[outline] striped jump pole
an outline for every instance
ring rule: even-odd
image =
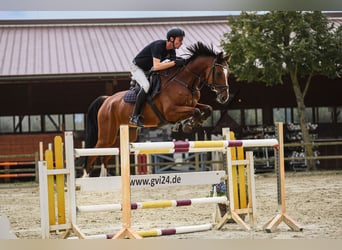
[[[190,206],[198,204],[206,204],[227,203],[227,197],[223,196],[218,197],[214,197],[196,198],[192,199],[174,200],[161,200],[157,201],[137,202],[131,203],[131,210],[144,209],[164,208],[173,207]],[[102,205],[94,205],[78,206],[77,209],[78,212],[91,212],[106,211],[110,211],[121,210],[122,208],[121,204],[104,204]]]
[[[202,231],[206,231],[212,229],[212,225],[210,224],[205,224],[203,225],[185,226],[179,227],[162,229],[158,229],[146,231],[138,231],[138,234],[143,237],[151,237],[167,235],[171,235],[189,233],[198,232]]]
[[[170,235],[181,234],[198,232],[211,230],[212,228],[212,224],[204,224],[202,225],[194,225],[177,227],[171,228],[155,229],[143,231],[137,231],[137,234],[144,238],[149,237],[165,236]],[[92,235],[86,236],[86,239],[112,239],[114,236],[114,234],[100,234],[98,235]],[[78,239],[75,237],[71,237],[67,239]]]
[[[272,146],[274,147],[278,145],[278,139],[254,139],[252,140],[228,140],[206,141],[185,141],[163,142],[135,143],[130,143],[130,148],[134,153],[145,154],[163,154],[180,153],[184,153],[188,152],[190,153],[201,152],[224,151],[228,147],[265,147]]]
[[[276,147],[278,144],[278,139],[254,139],[252,140],[227,140],[205,141],[184,141],[162,142],[154,142],[130,143],[130,152],[137,154],[161,154],[184,153],[209,152],[222,150],[223,151],[228,147],[267,147],[272,146]],[[75,157],[85,156],[116,155],[120,154],[119,148],[87,148],[85,149],[74,149]]]

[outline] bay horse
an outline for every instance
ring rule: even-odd
[[[153,99],[149,98],[142,111],[144,123],[144,127],[158,127],[162,125],[176,123],[183,121],[183,130],[188,133],[193,127],[198,126],[212,114],[212,106],[199,103],[201,88],[206,84],[212,91],[216,92],[216,101],[221,104],[225,103],[229,100],[228,69],[228,63],[229,55],[224,55],[224,53],[214,51],[213,46],[208,46],[198,42],[187,47],[189,55],[184,66],[176,66],[159,72],[160,80],[160,91]],[[111,96],[101,96],[93,101],[88,110],[86,128],[86,148],[95,148],[119,147],[119,128],[121,124],[126,124],[130,126],[129,141],[136,141],[138,129],[129,123],[129,117],[133,111],[134,103],[125,102],[124,97],[127,91],[122,91],[116,93]],[[86,158],[83,176],[88,176],[97,157],[91,156]],[[111,156],[106,156],[102,158],[102,164],[106,167]]]

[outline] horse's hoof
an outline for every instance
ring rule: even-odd
[[[173,127],[172,125],[172,132],[176,132],[174,133],[178,132],[181,125],[180,123],[176,123]]]
[[[101,168],[100,177],[106,177],[107,175],[107,170],[105,166],[103,165],[105,164],[101,164]]]
[[[183,132],[186,133],[190,133],[192,130],[192,126],[188,124],[185,124],[183,127]]]
[[[89,172],[88,174],[84,168],[83,171],[83,176],[82,174],[81,178],[86,178],[90,177]]]

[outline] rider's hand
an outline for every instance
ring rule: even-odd
[[[175,64],[178,66],[184,66],[186,62],[187,61],[183,58],[176,58],[175,60]]]

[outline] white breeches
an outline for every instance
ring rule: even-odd
[[[144,90],[146,94],[147,93],[148,93],[150,86],[150,84],[146,76],[144,71],[135,64],[133,63],[132,62],[130,66],[131,72],[131,73],[133,77]]]

